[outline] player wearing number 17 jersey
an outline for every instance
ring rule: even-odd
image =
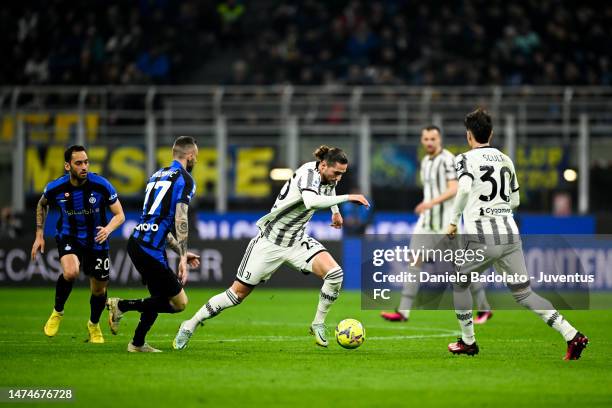
[[[175,349],[184,349],[196,328],[206,320],[218,315],[222,310],[237,305],[252,292],[256,285],[269,279],[282,264],[286,264],[299,271],[306,273],[313,273],[323,280],[316,313],[310,328],[311,334],[315,336],[315,343],[327,348],[325,319],[331,306],[338,297],[343,279],[343,271],[321,243],[305,234],[307,224],[317,209],[332,208],[332,226],[339,229],[342,225],[342,218],[336,205],[349,200],[369,207],[368,201],[361,194],[336,196],[335,187],[347,170],[348,160],[342,149],[321,146],[313,153],[317,160],[305,164],[296,171],[291,179],[285,183],[271,211],[257,222],[260,232],[250,243],[245,253],[232,286],[224,292],[212,297],[191,319],[182,323],[173,343]]]
[[[109,323],[112,334],[117,334],[120,320],[125,312],[136,311],[141,313],[140,320],[132,340],[126,349],[130,352],[160,352],[145,342],[145,337],[155,321],[159,313],[178,313],[186,308],[187,298],[183,286],[187,279],[187,265],[194,267],[199,266],[199,257],[187,251],[188,225],[188,205],[195,192],[195,185],[190,173],[197,160],[198,150],[196,142],[192,137],[182,136],[175,141],[173,148],[173,161],[170,166],[160,169],[152,175],[146,187],[142,216],[128,241],[127,250],[132,261],[147,287],[151,296],[144,299],[127,300],[111,297],[106,304],[109,310]],[[166,245],[179,255],[178,277],[170,268],[166,255]]]
[[[551,327],[559,332],[567,342],[566,360],[578,359],[588,343],[588,338],[576,330],[553,306],[549,301],[539,296],[531,290],[518,229],[513,217],[513,212],[520,204],[519,187],[513,162],[509,157],[490,145],[492,134],[492,121],[488,113],[480,108],[466,116],[467,140],[471,150],[456,157],[456,168],[458,180],[458,188],[448,233],[452,238],[456,233],[459,219],[463,214],[465,235],[465,248],[485,255],[483,260],[464,264],[457,271],[470,277],[472,272],[482,272],[493,266],[497,273],[523,277],[512,281],[508,278],[507,285],[516,301],[537,314]],[[463,333],[457,342],[449,344],[448,348],[451,353],[474,355],[479,351],[475,338],[472,314],[472,296],[468,288],[469,280],[464,284],[457,284],[453,291],[456,315]]]

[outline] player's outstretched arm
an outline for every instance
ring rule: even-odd
[[[38,251],[44,253],[45,248],[44,231],[44,227],[45,223],[48,213],[48,202],[45,196],[42,195],[37,205],[36,212],[36,236],[31,252],[31,259],[34,260]]]
[[[98,225],[95,241],[99,244],[103,243],[110,235],[114,231],[125,221],[125,216],[121,205],[118,199],[114,203],[109,206],[110,209],[113,214],[113,216],[107,225],[103,227]]]
[[[337,196],[323,196],[309,190],[302,190],[302,197],[304,204],[307,209],[320,209],[329,208],[340,203],[348,201],[363,205],[369,208],[369,203],[363,195],[359,194],[348,194]]]

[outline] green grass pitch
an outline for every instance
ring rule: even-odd
[[[307,332],[317,301],[317,290],[284,290],[258,289],[241,306],[226,311],[200,328],[185,351],[172,351],[171,342],[181,320],[191,316],[216,290],[186,289],[191,301],[186,311],[176,315],[160,315],[148,338],[150,344],[163,350],[160,354],[129,354],[125,350],[138,320],[138,313],[126,314],[117,337],[109,334],[106,310],[101,318],[106,341],[102,346],[84,343],[89,312],[89,295],[86,289],[75,289],[68,302],[60,331],[55,338],[46,338],[41,329],[52,308],[53,289],[0,289],[0,348],[0,387],[72,388],[76,400],[65,405],[96,407],[163,407],[305,406],[368,407],[375,406],[454,407],[579,407],[612,406],[612,311],[568,311],[565,316],[590,337],[591,343],[579,361],[561,361],[566,347],[561,337],[528,311],[498,311],[490,322],[476,328],[481,353],[475,357],[449,355],[445,345],[456,338],[458,326],[452,311],[414,311],[408,324],[383,322],[376,311],[361,311],[359,293],[344,292],[327,318],[330,329],[341,319],[350,317],[362,320],[367,332],[366,341],[360,349],[346,351],[333,342],[328,349],[318,348]],[[110,289],[111,296],[140,297],[146,293],[142,290]]]

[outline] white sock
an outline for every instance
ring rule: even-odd
[[[324,282],[320,292],[319,300],[316,313],[312,324],[320,324],[324,323],[327,315],[331,306],[336,300],[339,294],[343,279],[343,270],[339,267],[329,270],[324,278]]]
[[[453,285],[453,300],[456,314],[462,333],[462,340],[468,345],[475,343],[475,338],[472,309],[473,301],[471,292],[469,287],[464,287],[457,285]]]
[[[468,345],[472,345],[475,341],[475,337],[473,321],[473,315],[472,310],[455,310],[456,314],[462,333],[462,340]]]
[[[576,335],[577,331],[558,311],[554,309],[553,305],[546,299],[533,292],[530,288],[528,288],[512,293],[518,303],[528,308],[540,316],[544,322],[560,333],[566,341],[570,341]]]
[[[410,312],[413,306],[414,301],[418,293],[420,284],[418,280],[419,274],[419,268],[411,266],[409,269],[409,273],[410,273],[417,278],[417,282],[411,282],[405,283],[402,290],[400,303],[398,308],[398,312],[403,315],[406,319],[409,318]]]
[[[204,321],[217,315],[224,309],[238,305],[241,301],[235,293],[230,289],[227,290],[214,296],[208,300],[209,301],[195,313],[192,318],[186,321],[185,328],[193,333],[198,325]]]

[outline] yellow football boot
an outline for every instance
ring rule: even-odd
[[[54,337],[57,333],[59,329],[60,323],[63,316],[63,312],[58,312],[54,310],[47,321],[43,329],[46,336],[50,337]]]
[[[88,321],[87,325],[89,338],[88,336],[88,342],[93,343],[100,344],[104,343],[104,338],[101,331],[99,323],[95,324],[91,323],[93,322]]]

